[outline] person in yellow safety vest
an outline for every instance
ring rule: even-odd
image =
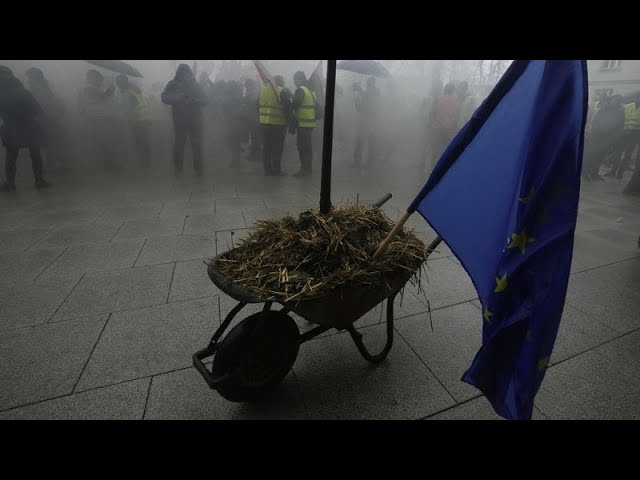
[[[616,156],[611,171],[605,175],[611,177],[615,176],[617,179],[621,179],[625,171],[630,163],[631,157],[637,146],[640,146],[640,93],[635,96],[634,102],[624,105],[624,132],[620,142]]]
[[[116,77],[116,84],[120,90],[122,95],[124,111],[129,123],[135,143],[138,159],[141,165],[146,168],[150,166],[150,131],[152,123],[152,119],[150,109],[147,100],[137,86],[129,82],[128,77],[121,74]]]
[[[114,98],[116,88],[112,85],[104,89],[104,78],[100,72],[92,69],[87,72],[85,87],[80,91],[78,101],[80,115],[84,118],[89,129],[96,157],[100,159],[106,169],[110,170],[120,167],[117,158],[117,144],[116,140],[118,123],[117,116],[117,108]]]
[[[299,152],[301,168],[299,172],[294,175],[296,177],[309,176],[312,172],[312,160],[313,156],[312,143],[312,134],[313,130],[316,126],[316,107],[317,101],[316,94],[310,87],[304,72],[299,71],[294,74],[294,83],[297,87],[292,100],[292,107],[294,111],[297,123],[297,147]]]
[[[291,93],[285,88],[284,79],[281,75],[276,75],[274,79],[275,83],[275,89],[268,83],[262,89],[258,97],[259,122],[262,133],[263,149],[263,164],[266,176],[281,176],[286,174],[281,171],[281,161],[288,124],[291,125]]]

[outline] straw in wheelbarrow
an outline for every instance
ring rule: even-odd
[[[322,215],[316,210],[305,211],[296,218],[288,216],[278,220],[259,221],[239,247],[235,248],[219,259],[218,268],[220,272],[235,283],[243,286],[262,298],[273,298],[288,302],[298,300],[306,296],[323,294],[342,286],[368,286],[376,287],[387,284],[396,276],[417,273],[427,256],[427,250],[423,242],[412,232],[404,228],[396,235],[383,256],[374,260],[373,254],[394,225],[378,208],[347,205],[332,209],[328,215]]]

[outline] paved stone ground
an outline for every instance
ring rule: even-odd
[[[235,305],[209,281],[203,260],[232,247],[255,221],[318,204],[319,175],[306,179],[261,177],[258,165],[246,163],[242,170],[195,179],[188,168],[180,181],[159,172],[152,176],[139,174],[51,177],[56,186],[48,191],[35,192],[25,165],[17,194],[0,196],[0,419],[497,419],[480,392],[460,381],[481,341],[481,315],[470,280],[445,245],[429,262],[427,293],[433,313],[429,320],[425,297],[410,287],[396,306],[395,344],[387,360],[375,368],[361,358],[347,333],[329,332],[303,345],[293,370],[275,393],[257,405],[228,403],[208,387],[191,365],[191,354],[204,347],[222,317]],[[572,272],[563,322],[548,374],[537,398],[535,419],[640,419],[640,257],[637,243],[640,232],[640,199],[621,196],[621,181],[583,185]],[[395,196],[384,209],[395,220],[426,178],[410,167],[391,173],[368,175],[348,170],[339,156],[334,167],[333,200],[371,202],[389,190]],[[378,308],[357,323],[371,348],[384,344],[384,328]],[[428,241],[435,237],[423,219],[413,218],[410,223]],[[299,319],[302,331],[310,325]]]

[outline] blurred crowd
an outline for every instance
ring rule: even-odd
[[[631,195],[640,195],[640,172],[638,168],[638,158],[640,143],[640,92],[626,98],[621,95],[612,95],[600,96],[590,105],[585,135],[585,144],[583,164],[583,179],[587,181],[604,181],[606,177],[621,179],[626,171],[633,170],[633,174],[622,192]]]

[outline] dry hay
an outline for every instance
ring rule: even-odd
[[[381,286],[397,275],[416,274],[427,257],[427,249],[424,244],[413,232],[403,228],[391,242],[385,254],[375,261],[371,258],[381,242],[395,225],[378,208],[349,205],[334,208],[328,215],[322,215],[316,210],[305,211],[296,218],[288,216],[278,220],[259,221],[240,246],[220,257],[217,268],[225,277],[251,291],[260,298],[275,298],[282,301],[291,301],[312,295],[324,294],[340,286]]]

